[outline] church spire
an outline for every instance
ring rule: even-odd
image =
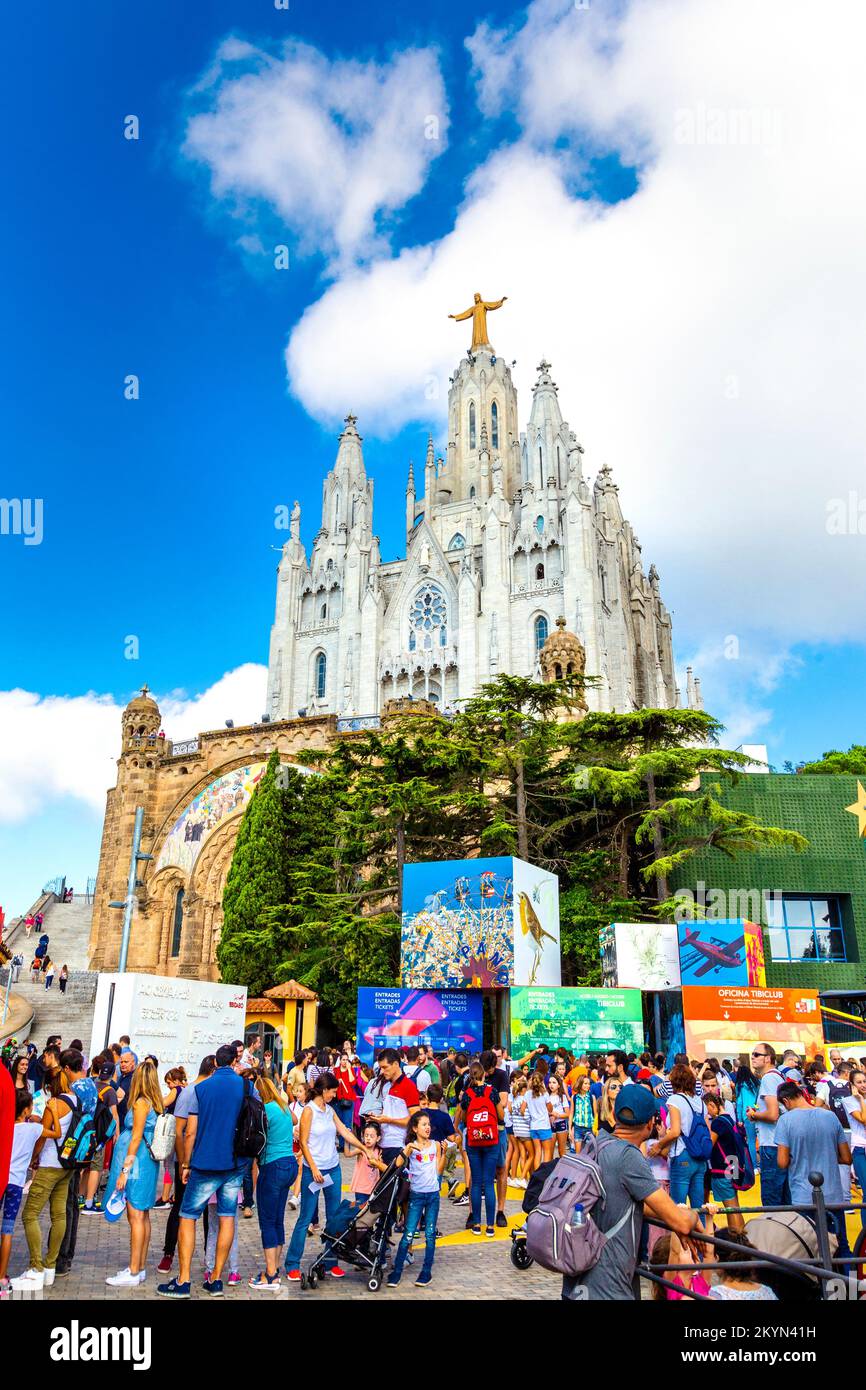
[[[406,525],[407,545],[414,526],[416,497],[414,475],[414,469],[412,459],[409,463],[408,476],[406,490]]]

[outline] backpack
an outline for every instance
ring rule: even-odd
[[[466,1142],[469,1147],[491,1147],[499,1142],[499,1134],[497,1113],[492,1101],[492,1087],[484,1086],[482,1094],[478,1095],[476,1091],[472,1089],[466,1111]]]
[[[749,1191],[755,1182],[755,1169],[750,1149],[748,1145],[745,1125],[738,1121],[733,1126],[736,1148],[736,1155],[739,1168],[739,1177],[732,1179],[732,1185],[735,1191]]]
[[[598,1160],[599,1146],[596,1136],[587,1133],[579,1156],[567,1154],[558,1160],[545,1179],[537,1205],[529,1213],[525,1226],[527,1255],[544,1268],[562,1275],[574,1277],[583,1275],[596,1265],[608,1240],[633,1218],[631,1205],[610,1232],[602,1233],[590,1213],[599,1201],[605,1206],[606,1194]],[[583,1223],[575,1229],[571,1224],[576,1206],[583,1207]]]
[[[828,1105],[836,1117],[843,1129],[847,1131],[851,1129],[851,1120],[842,1102],[846,1098],[852,1095],[850,1084],[846,1082],[838,1083],[828,1080]]]
[[[175,1151],[176,1131],[176,1120],[173,1114],[167,1112],[157,1115],[150,1143],[144,1141],[150,1155],[154,1161],[159,1162],[167,1160]]]
[[[251,1087],[245,1089],[237,1121],[234,1140],[234,1155],[236,1159],[254,1159],[259,1157],[264,1150],[267,1139],[268,1124],[264,1104]]]
[[[700,1162],[707,1162],[711,1156],[713,1145],[712,1136],[709,1128],[705,1121],[702,1103],[700,1112],[696,1115],[689,1099],[684,1096],[692,1115],[692,1123],[688,1135],[680,1133],[687,1154],[694,1160]]]
[[[96,1140],[96,1150],[101,1149],[108,1140],[112,1138],[115,1132],[115,1123],[111,1108],[104,1100],[106,1092],[111,1088],[107,1085],[97,1090],[97,1102],[93,1116],[93,1121]]]
[[[86,1167],[90,1164],[97,1148],[93,1114],[86,1113],[78,1097],[71,1093],[63,1093],[60,1098],[69,1106],[71,1117],[65,1138],[55,1141],[60,1168],[68,1171]]]
[[[449,1080],[444,1092],[444,1100],[447,1108],[452,1114],[456,1109],[458,1102],[458,1085],[462,1080],[461,1074],[455,1072],[454,1076]]]

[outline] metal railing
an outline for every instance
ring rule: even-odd
[[[640,1277],[695,1301],[715,1302],[712,1298],[666,1278],[658,1272],[700,1274],[717,1270],[774,1270],[818,1283],[818,1300],[836,1299],[841,1276],[851,1272],[854,1267],[866,1263],[866,1233],[862,1232],[851,1254],[832,1256],[830,1235],[838,1237],[830,1228],[827,1218],[828,1212],[840,1212],[843,1225],[847,1211],[866,1212],[866,1202],[825,1203],[823,1192],[824,1175],[813,1172],[808,1175],[814,1197],[811,1205],[793,1204],[736,1208],[738,1215],[763,1215],[792,1212],[804,1216],[814,1228],[818,1253],[814,1259],[798,1260],[756,1249],[755,1259],[738,1258],[736,1262],[704,1261],[681,1264],[639,1264],[635,1271]],[[696,1229],[680,1239],[705,1244],[713,1249],[743,1252],[743,1245]],[[646,1218],[646,1224],[674,1233],[666,1222],[653,1218]],[[700,1211],[705,1212],[709,1209],[701,1206]],[[866,1285],[862,1296],[866,1300]]]

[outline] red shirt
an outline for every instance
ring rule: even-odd
[[[341,1068],[337,1071],[338,1089],[338,1100],[345,1101],[356,1101],[358,1092],[356,1088],[354,1071],[350,1070],[348,1073]]]
[[[0,1065],[0,1197],[2,1197],[8,1183],[15,1117],[15,1087],[11,1075],[5,1066]]]

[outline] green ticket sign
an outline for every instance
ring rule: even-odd
[[[577,1055],[583,1052],[616,1049],[639,1052],[645,1046],[641,991],[636,989],[557,987],[515,987],[510,990],[511,1018],[511,1055],[519,1058],[544,1042],[552,1049],[562,1046]]]

